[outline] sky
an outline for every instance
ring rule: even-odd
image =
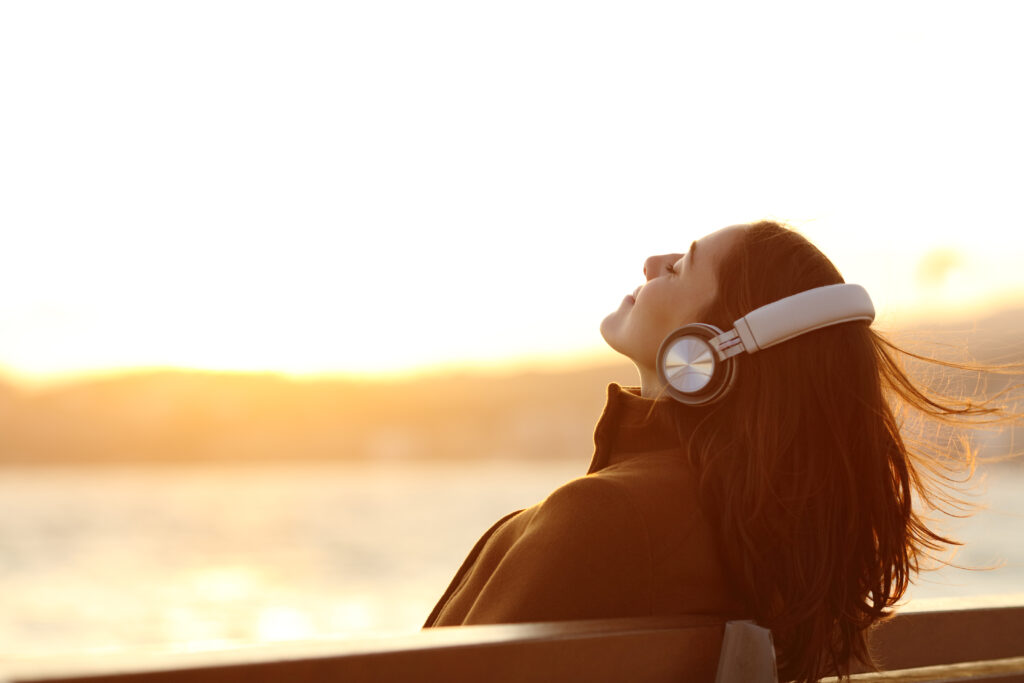
[[[598,334],[599,321],[642,281],[642,262],[650,254],[684,251],[691,241],[728,224],[768,218],[790,222],[828,254],[849,282],[859,282],[872,294],[882,329],[922,319],[953,319],[1024,304],[1024,224],[1018,206],[1024,181],[1024,102],[1018,85],[1024,50],[1019,34],[1024,9],[1016,2],[700,3],[666,2],[267,2],[58,2],[0,3],[0,375],[29,382],[152,366],[299,373],[396,373],[465,366],[577,364],[611,357]]]

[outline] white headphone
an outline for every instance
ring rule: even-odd
[[[735,382],[736,369],[733,357],[745,351],[751,354],[814,330],[851,321],[873,321],[875,312],[871,300],[864,288],[855,284],[837,284],[815,288],[779,300],[754,310],[734,322],[734,329],[724,333],[715,326],[703,323],[691,323],[671,332],[662,343],[657,356],[657,370],[661,381],[666,384],[668,393],[677,400],[688,405],[706,405],[721,399]]]

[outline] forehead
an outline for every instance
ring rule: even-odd
[[[746,224],[738,224],[723,228],[702,237],[696,241],[696,251],[698,260],[703,256],[716,260],[731,249],[741,238],[748,227]]]

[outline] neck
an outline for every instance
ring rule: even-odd
[[[654,369],[644,367],[638,364],[635,364],[640,376],[641,397],[655,399],[662,395],[666,385],[660,379],[658,374]]]

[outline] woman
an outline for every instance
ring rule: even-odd
[[[691,406],[670,398],[665,372],[658,370],[660,346],[675,330],[686,323],[703,322],[725,331],[749,312],[794,294],[844,282],[832,263],[801,235],[773,222],[727,227],[693,242],[687,253],[651,257],[644,263],[645,282],[602,322],[601,333],[610,346],[633,360],[641,376],[639,390],[609,386],[607,404],[595,430],[595,454],[587,475],[564,485],[539,504],[501,519],[476,544],[425,626],[710,613],[728,618],[753,618],[773,631],[781,678],[805,681],[847,671],[852,659],[868,660],[864,631],[903,595],[920,559],[953,543],[929,528],[911,504],[912,492],[926,502],[956,502],[945,489],[955,465],[970,469],[974,456],[967,447],[938,459],[925,448],[910,450],[899,434],[903,408],[912,408],[945,422],[999,415],[988,403],[938,399],[912,384],[894,359],[894,347],[862,320],[832,325],[734,359],[736,380],[718,400]]]

